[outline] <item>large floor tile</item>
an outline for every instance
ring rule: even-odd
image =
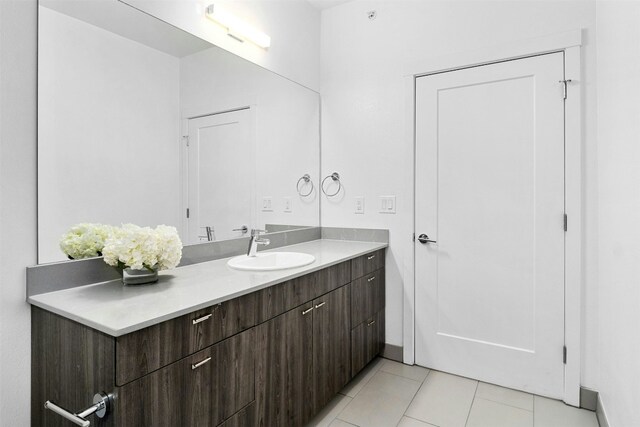
[[[383,364],[380,370],[386,372],[421,382],[425,380],[429,372],[429,370],[425,368],[414,365],[415,366],[407,365],[394,361],[385,359]]]
[[[342,394],[351,397],[355,397],[358,393],[371,379],[384,363],[384,359],[380,358],[376,358],[371,362],[352,380],[339,392]]]
[[[442,427],[464,427],[471,407],[478,382],[476,381],[436,371],[431,371],[407,411],[405,415]]]
[[[307,424],[307,427],[328,427],[337,416],[350,402],[353,398],[340,394],[338,394]]]
[[[508,405],[527,410],[533,411],[533,395],[528,393],[506,388],[491,384],[480,382],[476,392],[476,397]]]
[[[595,413],[587,410],[572,407],[564,404],[563,402],[538,396],[534,396],[534,427],[598,427],[598,424]]]
[[[409,417],[404,416],[401,420],[397,427],[438,427]]]
[[[475,397],[468,419],[466,427],[496,427],[500,426],[509,427],[533,427],[533,412],[531,411]]]
[[[338,418],[349,423],[364,427],[383,427],[396,426],[400,421],[404,413],[421,385],[419,382],[404,378],[384,372],[378,371],[339,415]]]

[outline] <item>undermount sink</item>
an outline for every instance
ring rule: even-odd
[[[294,268],[304,266],[310,264],[315,261],[315,257],[309,254],[293,252],[266,252],[259,253],[254,257],[250,257],[246,255],[239,256],[231,259],[227,263],[229,267],[239,270],[256,271],[268,271]]]

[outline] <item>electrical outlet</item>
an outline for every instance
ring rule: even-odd
[[[268,212],[273,211],[273,204],[272,197],[263,197],[262,202],[262,211],[264,212]]]
[[[285,197],[284,199],[283,197],[284,211],[286,213],[291,213],[292,211],[292,201],[290,197]]]
[[[355,197],[355,214],[364,214],[364,197],[360,196],[359,197]]]
[[[396,214],[396,196],[379,196],[379,213]]]

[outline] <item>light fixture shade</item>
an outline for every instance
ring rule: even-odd
[[[216,22],[227,29],[229,35],[241,41],[246,40],[250,41],[260,47],[265,49],[270,47],[271,43],[271,38],[266,34],[256,29],[252,26],[234,15],[228,12],[219,6],[214,6],[214,4],[210,4],[206,9],[205,13],[208,18]]]

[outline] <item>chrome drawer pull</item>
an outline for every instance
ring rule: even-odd
[[[377,320],[373,320],[367,324],[367,326],[371,326],[372,325],[377,322],[375,321]]]
[[[194,370],[210,361],[211,359],[211,357],[207,357],[207,358],[195,364],[192,364],[191,366],[192,370]]]
[[[371,281],[375,280],[376,277],[374,276],[372,277],[367,280],[369,282],[373,282]]]
[[[375,255],[370,255],[372,256],[368,256],[367,259],[367,260],[371,260],[375,258]]]
[[[196,319],[194,319],[192,320],[192,324],[195,325],[206,320],[207,320],[212,317],[213,314],[211,313]]]
[[[302,312],[302,314],[305,315],[312,311],[314,308],[313,306],[309,308],[310,309],[304,310]]]
[[[315,306],[316,310],[317,309],[325,305],[327,303],[325,302],[321,302],[320,304],[316,305]]]

